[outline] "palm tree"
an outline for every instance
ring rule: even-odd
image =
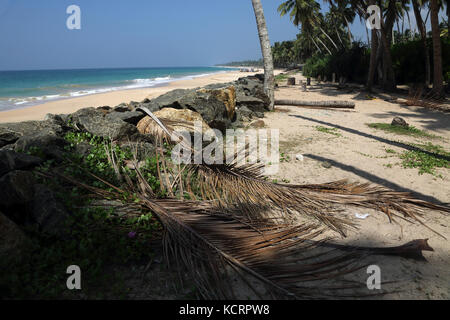
[[[425,56],[425,83],[427,87],[430,83],[431,79],[431,71],[430,58],[429,51],[427,43],[427,38],[426,25],[423,20],[421,14],[421,6],[423,5],[423,1],[419,0],[414,0],[412,1],[414,13],[416,19],[416,23],[420,34],[423,45]]]
[[[334,47],[338,50],[338,46],[335,42],[322,27],[323,18],[320,12],[320,4],[313,0],[287,0],[278,7],[278,11],[281,17],[288,13],[294,25],[297,26],[301,25],[301,32],[312,38],[315,29],[319,30],[332,43]],[[330,51],[327,47],[327,51],[331,52]],[[315,39],[320,42],[319,39]]]
[[[347,29],[349,40],[351,45],[353,41],[352,33],[351,32],[350,25],[354,20],[356,16],[356,13],[351,6],[351,2],[348,0],[343,0],[339,1],[333,0],[326,0],[330,5],[330,13],[332,13],[334,17],[336,17],[339,23],[342,23]]]
[[[438,16],[439,12],[439,6],[437,0],[430,0],[431,16],[432,35],[433,43],[434,71],[433,80],[433,92],[435,96],[439,98],[443,96],[443,79],[442,56],[442,52],[440,35],[439,18]]]
[[[256,19],[257,27],[259,36],[263,59],[264,65],[264,87],[265,93],[270,97],[270,103],[269,110],[273,110],[274,106],[274,92],[275,88],[274,79],[274,72],[272,52],[267,28],[266,24],[263,9],[260,0],[252,0],[252,3]]]

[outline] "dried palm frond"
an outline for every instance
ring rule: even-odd
[[[435,94],[431,90],[428,94],[424,94],[424,88],[422,87],[411,91],[407,99],[400,103],[409,106],[417,106],[429,109],[439,110],[441,111],[448,112],[450,111],[449,107],[442,104],[442,100]]]
[[[204,298],[236,298],[235,293],[230,285],[230,273],[245,282],[248,288],[258,295],[261,284],[265,286],[273,296],[287,298],[321,298],[359,296],[366,293],[365,284],[355,281],[345,280],[341,277],[365,266],[361,259],[367,255],[362,251],[354,250],[342,251],[334,249],[330,250],[322,246],[327,239],[320,241],[311,241],[323,233],[325,229],[313,224],[306,224],[294,227],[275,223],[262,219],[251,221],[242,217],[236,212],[215,207],[212,202],[171,199],[156,199],[145,196],[147,188],[141,182],[142,190],[137,194],[142,204],[158,216],[165,228],[164,245],[166,256],[174,257],[178,264],[187,267]],[[142,180],[142,175],[137,176]]]
[[[347,229],[356,226],[347,219],[338,216],[342,209],[342,205],[352,205],[372,208],[385,213],[392,222],[394,216],[400,217],[400,213],[409,221],[416,221],[425,225],[420,218],[424,213],[424,209],[431,209],[443,212],[450,212],[450,208],[413,198],[410,194],[403,192],[396,192],[385,188],[356,183],[348,183],[344,180],[325,184],[307,185],[291,185],[274,183],[264,180],[261,172],[262,164],[254,164],[238,165],[234,163],[228,164],[201,164],[188,165],[189,170],[195,174],[204,200],[214,200],[223,207],[238,207],[246,217],[251,219],[266,218],[277,218],[286,221],[292,221],[294,217],[300,215],[308,218],[312,218],[344,236]],[[174,140],[176,136],[175,131],[169,126],[165,126],[159,121],[155,120],[163,129],[167,136]],[[141,108],[148,114],[157,119],[147,108]],[[432,231],[445,238],[445,237],[433,230]],[[273,217],[274,212],[279,214]]]

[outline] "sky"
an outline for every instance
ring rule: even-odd
[[[260,58],[260,45],[251,0],[89,0],[0,0],[0,70],[24,70],[90,68],[191,66],[208,66],[233,61]],[[271,42],[295,39],[298,30],[286,16],[281,18],[276,9],[283,0],[261,0],[264,10]],[[69,16],[65,11],[69,5],[78,5],[81,10],[81,30],[69,30],[65,24]],[[357,21],[352,27],[355,37],[366,41],[364,27]]]

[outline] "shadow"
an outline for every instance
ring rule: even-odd
[[[394,146],[402,148],[409,151],[419,151],[439,159],[450,161],[450,157],[443,155],[434,153],[411,145],[396,141],[391,140],[370,134],[355,129],[344,127],[339,125],[324,121],[311,118],[305,116],[289,114],[289,116],[303,119],[305,120],[314,122],[332,127],[354,134],[367,138],[371,139]]]
[[[332,159],[316,155],[308,154],[304,154],[304,157],[323,162],[325,161],[329,163],[333,166],[345,171],[353,173],[371,182],[381,185],[385,187],[396,191],[407,192],[419,199],[437,204],[444,206],[448,206],[448,203],[444,203],[437,199],[431,196],[423,194],[411,189],[403,187],[393,182],[379,177],[364,170],[355,167],[350,165],[347,165]]]
[[[396,116],[407,118],[421,118],[416,121],[421,123],[424,127],[431,130],[440,129],[446,129],[450,128],[450,114],[442,110],[435,110],[417,106],[410,106],[399,104],[397,98],[408,99],[408,92],[404,90],[399,89],[395,92],[385,92],[375,89],[371,92],[367,91],[363,86],[354,84],[347,84],[343,86],[330,83],[315,83],[308,87],[308,92],[312,92],[325,95],[331,97],[337,97],[344,95],[353,94],[354,96],[347,100],[360,101],[372,101],[371,97],[390,103],[392,103],[401,108],[405,108],[414,113],[390,112],[377,114],[373,114],[374,117],[383,118],[392,118]],[[448,105],[448,100],[441,103]]]

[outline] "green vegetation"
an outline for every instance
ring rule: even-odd
[[[316,78],[320,76],[323,78],[326,76],[328,80],[332,80],[332,74],[334,73],[339,77],[345,77],[348,81],[360,83],[364,82],[366,77],[369,64],[370,55],[370,51],[362,42],[355,42],[351,48],[340,49],[336,54],[328,55],[315,54],[305,62],[305,66],[303,68],[303,75]]]
[[[408,135],[418,137],[435,138],[439,137],[438,136],[428,133],[413,126],[404,127],[400,126],[392,125],[388,123],[370,123],[366,125],[372,128],[382,130],[388,132],[397,134],[402,135]]]
[[[339,80],[342,76],[346,81],[361,83],[370,91],[375,84],[388,91],[394,91],[398,84],[427,84],[434,83],[432,94],[437,97],[442,97],[444,93],[444,81],[450,81],[450,39],[448,35],[448,20],[440,18],[440,11],[446,7],[437,0],[425,1],[405,0],[396,4],[390,1],[381,1],[376,4],[380,7],[383,20],[381,26],[382,32],[370,35],[368,30],[366,44],[354,40],[350,26],[355,19],[366,20],[366,14],[370,1],[328,0],[326,10],[318,0],[285,0],[277,7],[281,17],[288,16],[294,25],[301,29],[295,40],[276,43],[272,49],[275,66],[288,67],[304,63],[304,76],[330,78],[334,72]],[[407,29],[412,14],[419,25],[415,30]],[[434,65],[439,68],[438,73],[434,74]],[[432,22],[430,27],[426,22],[429,17]],[[428,12],[426,18],[423,12]],[[384,34],[386,39],[380,37]],[[440,46],[442,50],[436,50]]]
[[[320,126],[315,126],[316,130],[321,132],[337,136],[337,137],[341,137],[342,135],[339,133],[337,128],[331,128]]]
[[[287,80],[287,78],[290,76],[286,74],[279,74],[275,76],[275,80],[277,83]]]
[[[447,152],[442,146],[429,143],[425,144],[413,144],[412,146],[418,149],[405,151],[399,154],[391,149],[386,149],[385,152],[392,154],[397,154],[401,161],[401,166],[405,168],[417,168],[420,170],[418,172],[420,175],[426,173],[438,176],[435,169],[438,168],[450,168],[450,152]],[[393,164],[388,164],[384,166],[391,168]]]
[[[160,223],[151,212],[143,211],[137,205],[135,215],[119,217],[112,207],[93,205],[94,198],[85,188],[77,187],[62,178],[52,175],[50,168],[55,168],[54,160],[48,160],[35,170],[35,174],[40,183],[45,184],[55,191],[57,196],[71,214],[67,226],[66,237],[61,241],[49,235],[45,235],[33,229],[26,230],[33,246],[20,265],[0,275],[0,290],[6,298],[22,299],[37,298],[46,299],[79,298],[76,292],[67,290],[66,285],[66,267],[73,264],[79,265],[83,273],[83,294],[91,298],[107,298],[101,294],[108,291],[112,298],[124,297],[127,291],[122,275],[114,271],[114,266],[139,265],[146,265],[154,255],[151,244],[152,241],[161,237],[162,227]],[[57,165],[57,170],[70,177],[77,179],[87,185],[108,191],[112,191],[109,186],[88,174],[92,173],[114,184],[117,178],[109,161],[107,150],[113,151],[122,166],[125,160],[133,159],[131,150],[112,146],[109,142],[86,133],[75,133],[71,132],[64,137],[69,144],[66,148],[65,160]],[[155,193],[163,196],[156,174],[156,158],[148,158],[141,169]],[[80,144],[89,145],[89,150],[84,156],[75,150]],[[124,194],[129,199],[135,198],[133,194]],[[42,152],[36,149],[29,152],[38,154]],[[129,171],[129,176],[133,179],[134,172]],[[107,286],[108,290],[102,290],[102,288]]]
[[[290,160],[290,156],[284,153],[281,153],[280,156],[280,161],[281,163],[285,162],[289,162]]]
[[[263,67],[263,60],[261,59],[259,60],[249,60],[237,61],[226,63],[216,65],[218,66],[239,67],[243,66],[250,67]]]
[[[419,174],[429,173],[428,174],[436,175],[435,168],[450,168],[450,152],[445,151],[443,147],[438,145],[434,145],[430,143],[425,144],[416,144],[413,146],[429,152],[425,152],[418,150],[405,151],[399,156],[402,160],[402,166],[405,168],[419,168]]]

